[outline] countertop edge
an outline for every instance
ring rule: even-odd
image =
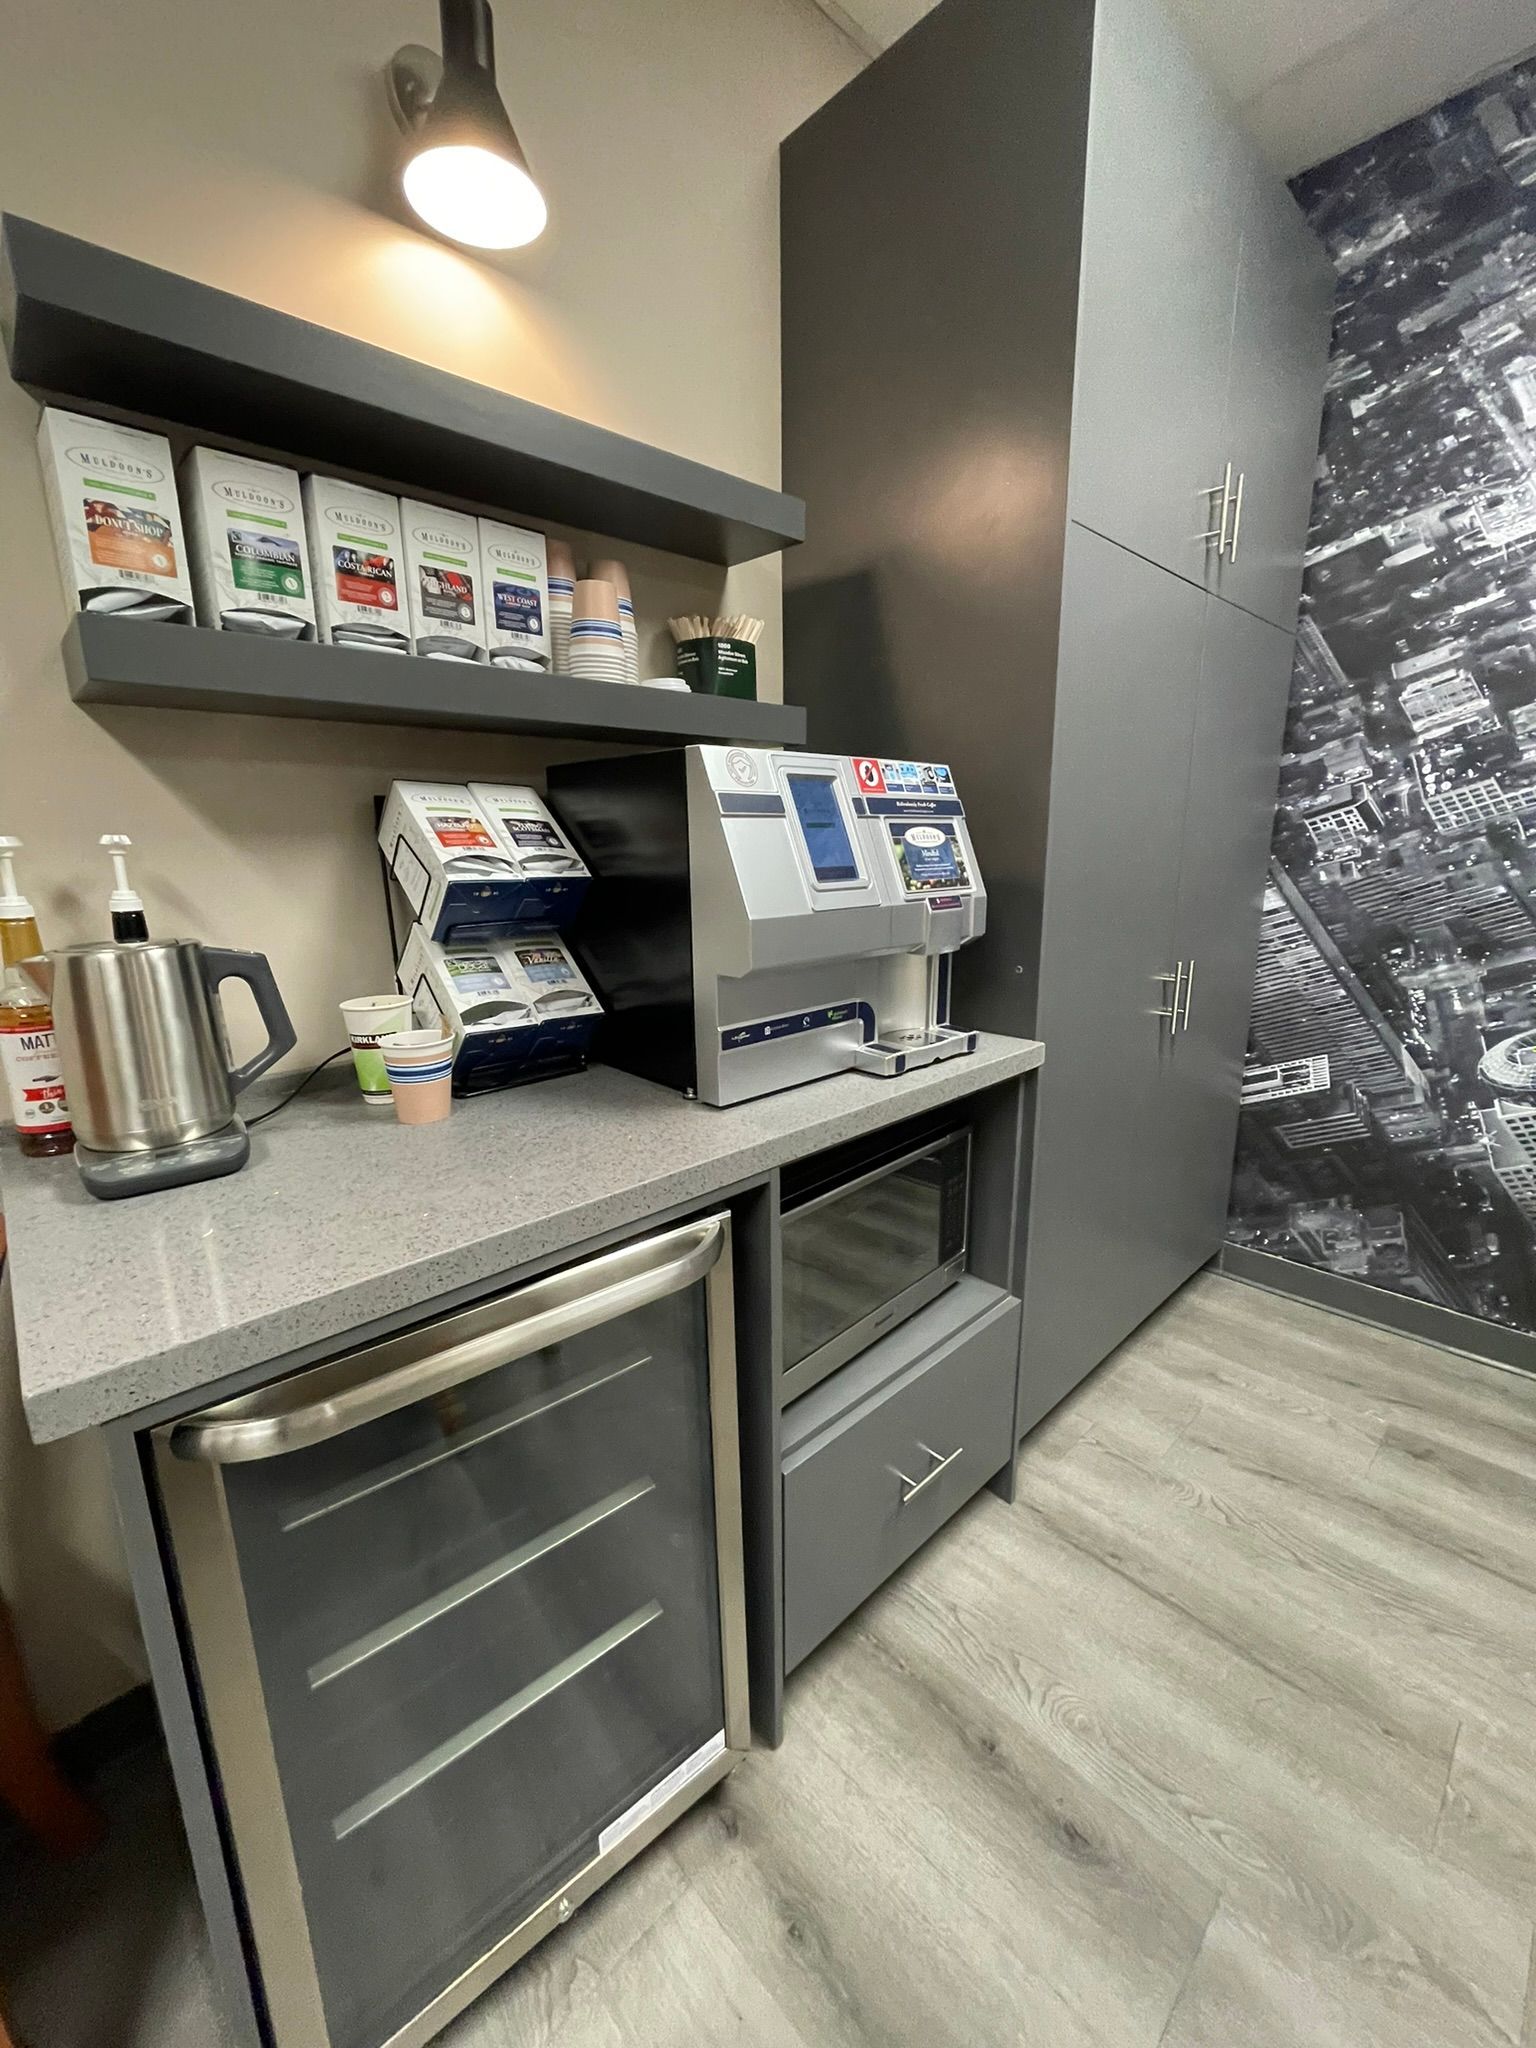
[[[113,1362],[79,1379],[29,1386],[23,1345],[18,1328],[19,1379],[25,1419],[34,1442],[45,1444],[114,1422],[294,1351],[337,1340],[379,1317],[367,1304],[382,1282],[376,1275],[207,1335]],[[848,1109],[802,1130],[755,1138],[710,1160],[607,1191],[571,1209],[545,1214],[393,1270],[420,1279],[391,1309],[425,1309],[439,1295],[478,1285],[527,1262],[563,1252],[590,1238],[710,1195],[870,1129],[901,1120],[901,1112],[871,1120],[862,1109]],[[1019,1078],[1043,1065],[1046,1050],[1040,1041],[1016,1040],[1005,1050],[991,1048],[980,1070],[962,1060],[922,1071],[940,1084],[914,1114]],[[452,1261],[458,1267],[452,1279],[436,1276]]]

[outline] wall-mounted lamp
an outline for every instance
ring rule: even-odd
[[[448,239],[477,248],[498,249],[521,247],[535,240],[547,223],[547,210],[496,86],[490,0],[440,0],[442,57],[419,45],[405,45],[390,62],[387,82],[396,119],[408,137],[400,174],[406,202],[425,224]]]

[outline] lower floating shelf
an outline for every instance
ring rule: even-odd
[[[71,693],[76,703],[182,709],[673,745],[699,741],[772,747],[804,744],[807,714],[799,707],[631,686],[304,642],[285,642],[194,627],[137,622],[106,614],[78,614],[71,622],[63,648]]]

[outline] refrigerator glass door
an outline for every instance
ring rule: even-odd
[[[423,2040],[547,1927],[527,1921],[607,1857],[615,1863],[657,1785],[718,1778],[746,1737],[728,1225],[723,1217],[654,1238],[157,1432],[157,1462],[198,1671],[279,2048],[371,2048]]]

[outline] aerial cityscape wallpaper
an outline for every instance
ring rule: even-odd
[[[1229,1235],[1233,1241],[1521,1329],[1536,1330],[1536,62],[1527,62],[1305,175],[1293,187],[1340,274],[1333,356],[1258,973]]]

